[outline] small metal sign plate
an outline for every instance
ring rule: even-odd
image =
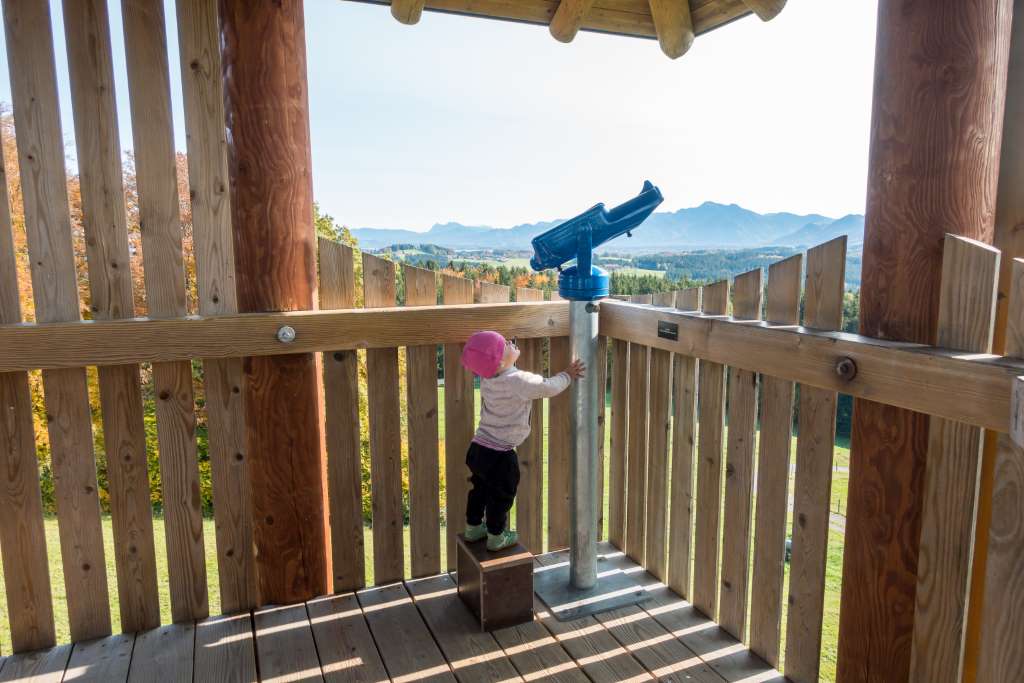
[[[673,341],[678,341],[678,325],[679,324],[665,321],[658,321],[657,333],[659,338],[663,338]]]

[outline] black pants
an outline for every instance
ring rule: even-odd
[[[505,529],[508,513],[513,504],[520,478],[517,456],[515,450],[499,451],[472,442],[466,456],[466,463],[472,475],[469,480],[472,485],[467,502],[467,524],[475,526],[483,522],[486,512],[487,528],[490,534],[497,535]]]

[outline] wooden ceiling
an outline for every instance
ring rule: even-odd
[[[685,53],[697,36],[752,13],[767,22],[783,10],[786,0],[451,0],[353,0],[391,6],[392,15],[401,23],[416,24],[424,10],[527,23],[548,25],[553,36],[563,42],[570,42],[578,30],[592,31],[645,38],[657,38],[664,53],[674,59]]]

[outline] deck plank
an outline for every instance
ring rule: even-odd
[[[135,638],[135,634],[120,634],[98,639],[75,643],[62,680],[78,683],[113,683],[117,681],[123,682],[127,680],[131,661]]]
[[[537,619],[531,622],[494,631],[492,634],[511,660],[513,664],[526,681],[554,681],[562,683],[584,683],[590,680],[562,646]],[[539,618],[546,613],[535,598],[535,610]]]
[[[248,612],[243,614],[219,616],[206,619],[196,623],[194,669],[194,683],[254,683],[258,680],[257,676],[254,641],[251,616]]]
[[[72,645],[63,645],[54,648],[10,656],[4,661],[0,663],[0,683],[61,683],[72,649]]]
[[[641,604],[644,611],[700,658],[724,680],[730,682],[761,683],[784,680],[783,676],[717,624],[706,617],[702,612],[670,590],[654,576],[640,569],[619,551],[609,544],[600,544],[597,553],[606,557],[607,566],[629,572],[646,590],[651,599]]]
[[[308,601],[306,605],[324,678],[329,682],[369,683],[388,680],[387,672],[354,593],[348,593],[341,595],[329,596]]]
[[[265,607],[254,611],[253,616],[256,638],[256,650],[259,672],[262,679],[282,683],[293,681],[323,680],[315,643],[304,603],[299,605]]]
[[[137,634],[129,676],[129,683],[192,683],[195,627],[192,623],[166,625],[159,628]]]
[[[456,679],[403,584],[398,583],[364,590],[357,593],[358,600],[389,674],[396,683],[424,682],[429,683],[454,683]]]
[[[523,680],[492,635],[481,631],[479,622],[458,598],[456,584],[447,574],[414,581],[406,582],[406,588],[412,596],[415,604],[450,665],[456,678],[464,683],[475,683],[479,681],[500,681]]]
[[[541,602],[535,598],[535,609],[541,622],[582,669],[590,679],[596,683],[619,681],[630,681],[651,680],[651,676],[637,660],[593,617],[589,616],[569,621],[559,621],[549,613]],[[565,561],[566,553],[552,553],[535,558],[538,566],[553,566]]]

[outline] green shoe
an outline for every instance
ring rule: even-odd
[[[488,536],[485,524],[482,523],[474,526],[467,524],[463,533],[464,539],[468,542],[475,542],[483,539]]]
[[[490,551],[498,551],[515,545],[518,541],[518,533],[510,529],[506,529],[497,535],[487,534],[487,549]]]

